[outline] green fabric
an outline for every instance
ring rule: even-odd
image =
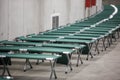
[[[81,34],[76,34],[73,36],[78,36],[82,37],[83,35],[83,37],[85,36],[88,37],[86,36],[91,37],[100,37],[102,35],[98,34],[89,34],[79,33]]]
[[[43,33],[46,35],[68,35],[68,33]]]
[[[80,49],[86,46],[84,45],[72,44],[63,44],[51,43],[46,43],[48,44],[43,44],[43,46],[48,47],[58,47],[62,48],[60,47],[65,48],[74,48],[72,49],[76,48],[79,48]]]
[[[75,27],[70,27],[66,28],[60,29],[61,30],[67,31],[65,30],[72,31],[81,31],[79,30],[84,28],[81,28],[77,27],[79,28]]]
[[[60,42],[73,43],[84,44],[88,44],[94,42],[96,40],[82,40],[70,39],[59,39],[57,40],[56,41],[56,42]]]
[[[104,35],[108,33],[106,32],[96,32],[98,31],[93,32],[89,31],[85,31],[80,33],[82,33],[86,34],[84,33],[89,34],[97,34]]]
[[[94,23],[77,23],[79,24],[74,24],[71,26],[81,26],[79,27],[84,26],[89,26],[93,24]]]
[[[24,41],[28,41],[37,42],[35,41],[39,42],[43,41],[41,42],[46,41],[53,41],[57,38],[22,38],[20,39]]]
[[[53,32],[62,33],[75,33],[77,31],[73,31],[63,30],[58,30],[60,31],[55,31]]]
[[[33,38],[58,38],[60,36],[54,35],[38,35],[34,36],[30,36]]]
[[[52,59],[56,59],[60,57],[61,56],[51,55],[46,54],[48,55],[44,54],[27,54],[23,53],[25,54],[21,53],[12,54],[4,53],[0,53],[0,55],[3,55],[10,58],[14,58],[27,59],[25,58],[32,59],[45,59],[43,60],[51,58]]]
[[[51,43],[43,43],[29,42],[22,42],[8,41],[4,41],[3,44],[6,45],[13,45],[26,46],[38,46],[49,47],[53,47],[66,48],[80,48],[80,49],[84,47],[84,45],[72,44],[65,44]]]
[[[42,52],[55,53],[64,54],[64,52],[67,52],[69,54],[73,53],[75,51],[71,49],[60,48],[46,47],[34,47],[20,46],[0,46],[0,51],[19,51],[21,49],[25,50],[25,49],[29,52]]]
[[[107,31],[115,28],[111,28],[101,27],[97,26],[97,27],[90,28],[90,30],[96,30],[97,29],[103,31]]]
[[[106,32],[106,33],[110,30],[106,30],[94,29],[87,29],[89,30],[84,30],[86,31],[97,32],[101,32],[99,33],[104,32],[102,33]]]
[[[87,36],[68,36],[64,38],[67,39],[79,39],[90,40],[95,39],[99,39],[99,37]]]
[[[9,79],[0,77],[0,80],[12,80],[14,79]]]
[[[41,43],[29,42],[21,42],[9,41],[5,41],[0,44],[8,45],[12,45],[23,46],[34,46],[39,45],[39,46],[43,44]]]
[[[66,55],[64,54],[63,53],[61,58],[60,56],[57,60],[57,63],[67,65],[68,64],[68,60]],[[69,56],[70,58],[70,55]]]

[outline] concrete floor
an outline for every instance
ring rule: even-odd
[[[65,74],[65,69],[66,69],[64,65],[57,64],[56,67],[56,71],[58,79],[56,80],[120,80],[120,39],[118,40],[116,41],[118,42],[114,42],[112,46],[108,48],[107,49],[106,51],[102,52],[101,53],[101,54],[94,56],[94,58],[93,59],[89,59],[88,61],[85,60],[86,56],[84,55],[82,55],[82,58],[84,62],[84,64],[80,64],[77,68],[76,65],[76,57],[78,56],[74,55],[72,59],[72,61],[73,71],[72,71],[67,74]],[[13,60],[13,65],[11,66],[9,66],[11,74],[13,75],[14,79],[15,80],[49,80],[50,72],[50,67],[49,62],[41,63],[38,65],[35,64],[36,61],[35,60],[31,60],[33,67],[33,69],[31,70],[29,70],[25,72],[23,72],[22,67],[23,69],[24,61],[26,60],[19,60],[13,59],[12,62]]]
[[[113,45],[109,48],[108,49],[105,55],[102,56],[97,60],[93,62],[83,69],[78,73],[75,75],[69,78],[66,79],[69,80],[120,80],[120,40],[117,42],[113,44],[115,45]]]

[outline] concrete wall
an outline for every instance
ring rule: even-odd
[[[40,23],[41,27],[41,29],[44,31],[51,29],[52,29],[52,16],[56,14],[60,15],[59,16],[59,26],[64,25],[66,25],[68,23],[72,23],[76,21],[76,20],[80,20],[80,19],[84,18],[84,0],[40,0],[41,5],[40,3],[41,10],[40,11],[41,15],[40,19],[41,23],[40,21],[41,25]]]
[[[8,18],[8,11],[9,13],[8,8],[8,0],[0,0],[0,40],[7,39],[8,39],[8,21],[9,23]],[[5,6],[5,7],[4,8],[4,6]]]
[[[7,39],[11,40],[15,38],[16,37],[26,35],[28,34],[41,32],[47,30],[52,29],[52,16],[56,14],[60,16],[59,25],[66,25],[68,23],[73,23],[77,20],[80,20],[84,18],[85,16],[85,0],[0,0],[0,40]],[[98,6],[97,9],[99,10],[102,8],[98,8],[99,7],[101,7],[101,1],[103,0],[97,0],[97,6]]]
[[[15,38],[15,37],[28,34],[33,33],[38,33],[39,31],[39,25],[40,27],[39,21],[40,23],[39,18],[39,3],[38,5],[39,0],[0,0],[0,40],[5,39],[10,39],[10,40]]]
[[[101,11],[103,7],[102,2],[102,0],[96,0],[97,4],[96,3],[97,7],[97,11]]]
[[[42,23],[41,24],[43,31],[47,30],[52,29],[52,16],[56,15],[57,13],[59,17],[59,25],[64,25],[68,23],[69,23],[69,6],[70,8],[69,4],[69,0],[41,0],[41,9],[42,7],[41,12],[42,15],[41,16],[41,21]]]
[[[85,10],[85,0],[71,0],[70,6],[71,4],[70,9],[70,22],[72,23],[76,21],[77,20],[82,20],[80,19],[84,18]]]
[[[91,15],[97,14],[96,13],[97,11],[96,7],[97,8],[96,4],[94,7],[93,5],[91,11]]]

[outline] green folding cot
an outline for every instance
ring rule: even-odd
[[[18,51],[23,52],[36,53],[44,53],[42,52],[49,53],[54,53],[55,55],[55,53],[60,55],[64,55],[62,54],[66,55],[67,64],[66,62],[67,69],[65,70],[67,70],[66,73],[68,72],[68,67],[69,67],[71,71],[72,69],[71,60],[70,56],[73,55],[71,54],[75,52],[75,49],[69,49],[61,48],[47,47],[41,47],[39,46],[35,47],[29,46],[31,47],[25,46],[0,46],[0,51],[3,51],[1,52],[6,51],[10,52],[13,51]]]
[[[44,54],[35,54],[21,53],[0,53],[0,55],[5,57],[12,58],[22,59],[26,59],[26,65],[29,64],[30,68],[32,68],[31,63],[30,65],[29,59],[37,59],[46,60],[50,61],[51,65],[51,69],[50,80],[51,80],[54,74],[55,80],[57,78],[55,69],[55,65],[57,60],[60,56],[61,55],[50,55],[46,54],[48,55]],[[6,67],[8,66],[4,66],[2,75],[3,77],[7,68],[7,72],[9,72],[8,68]],[[9,74],[10,76],[10,73]]]

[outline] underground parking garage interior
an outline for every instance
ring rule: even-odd
[[[120,80],[120,40],[120,0],[0,0],[0,80]]]

